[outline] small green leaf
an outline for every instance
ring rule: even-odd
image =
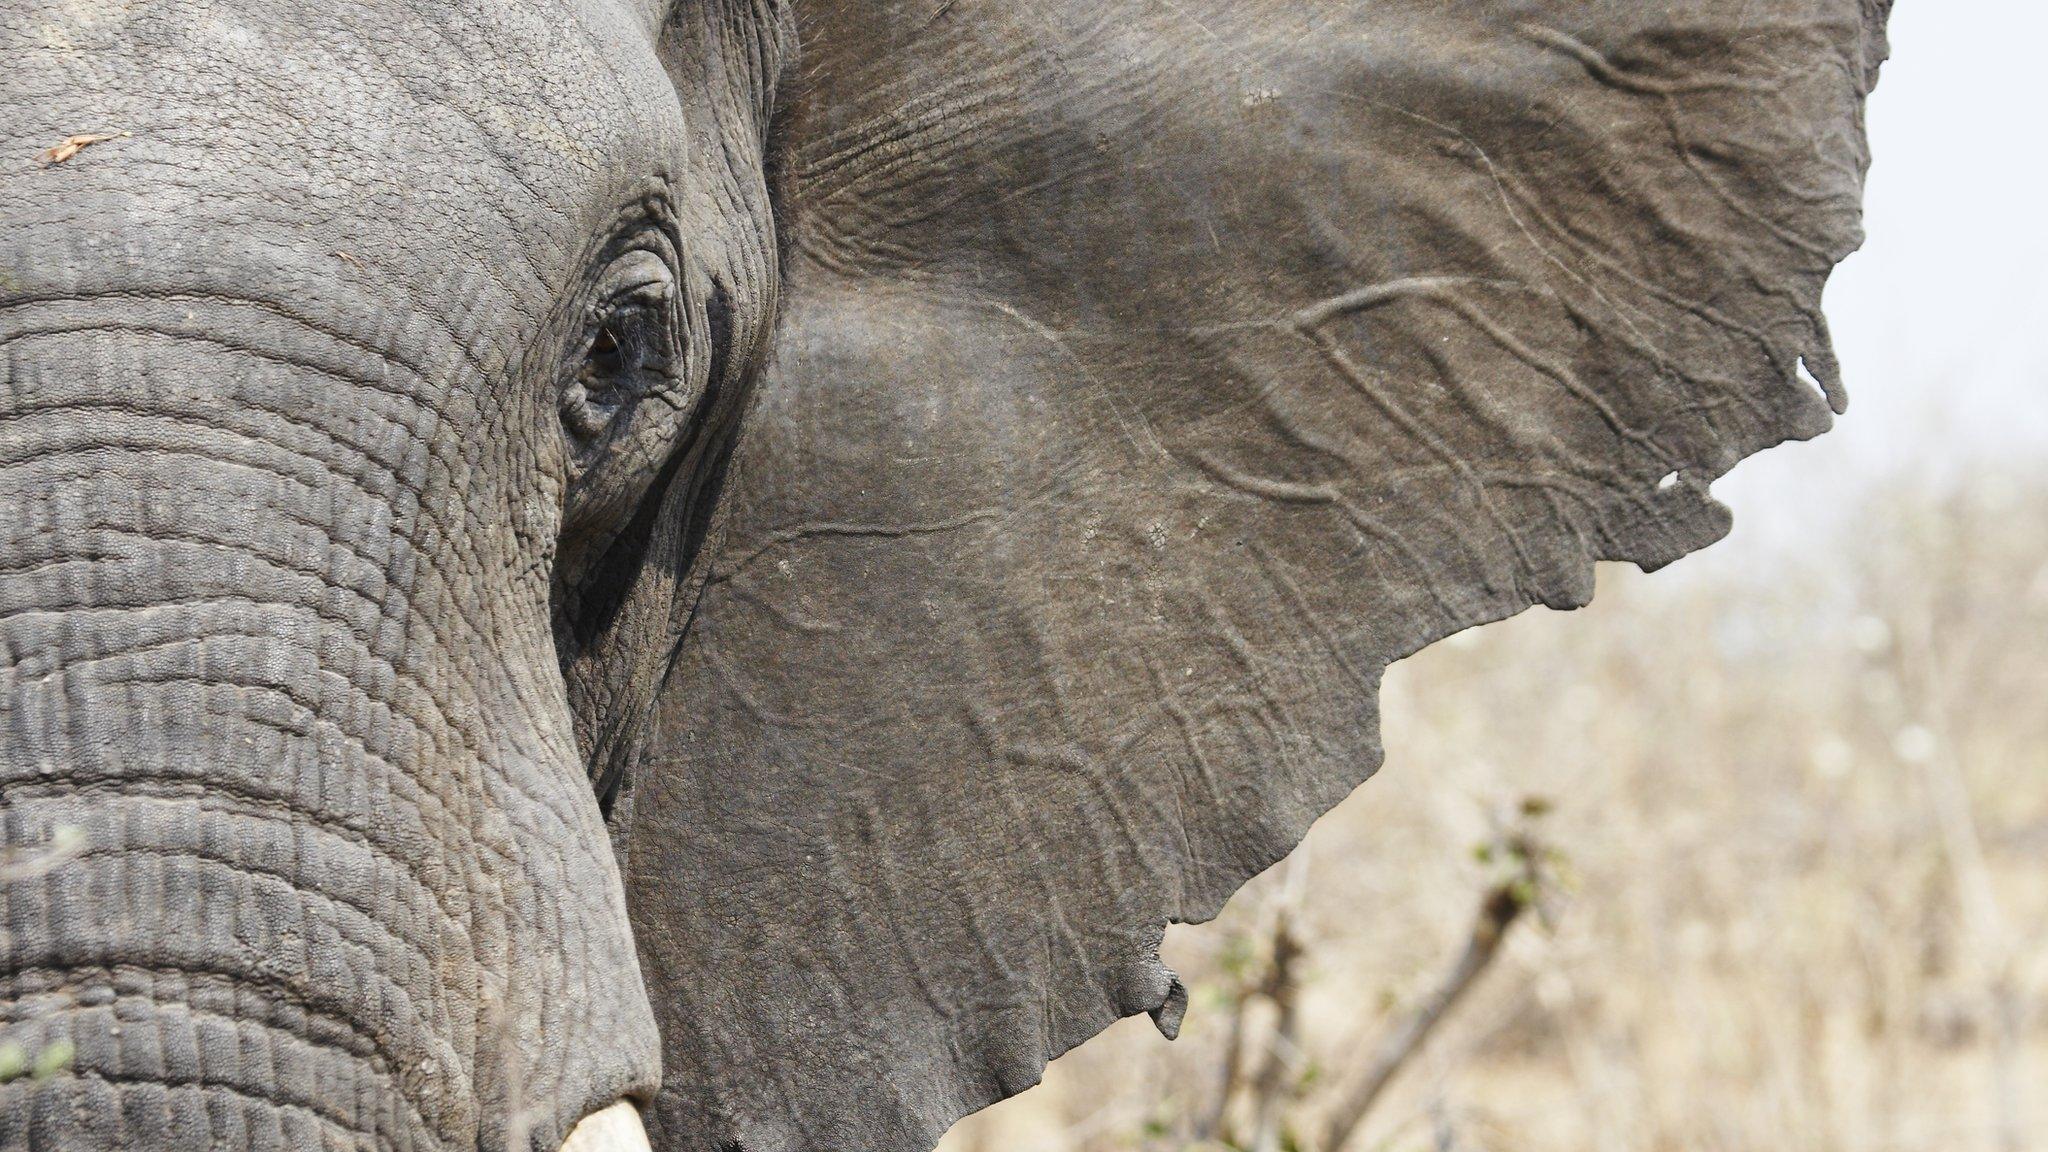
[[[18,1078],[27,1071],[29,1060],[26,1050],[18,1043],[12,1041],[0,1042],[0,1083],[6,1083]]]
[[[47,1079],[64,1071],[70,1067],[75,1054],[75,1047],[69,1039],[59,1039],[46,1046],[36,1055],[33,1066],[33,1077],[38,1080]]]

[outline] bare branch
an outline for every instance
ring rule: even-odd
[[[1515,872],[1490,889],[1481,902],[1463,950],[1454,965],[1428,997],[1408,1011],[1383,1040],[1330,1115],[1320,1147],[1326,1152],[1339,1152],[1359,1128],[1390,1083],[1416,1053],[1438,1025],[1496,959],[1509,929],[1537,900],[1549,851],[1538,843],[1526,825],[1546,812],[1548,804],[1533,798],[1522,802],[1522,824],[1501,841]]]

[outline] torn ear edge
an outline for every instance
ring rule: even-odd
[[[1163,998],[1147,1013],[1160,1034],[1169,1041],[1177,1039],[1189,1002],[1189,991],[1177,974],[1162,961],[1155,948],[1151,960],[1156,972],[1166,980],[1166,989]]]

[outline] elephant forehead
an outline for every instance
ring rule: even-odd
[[[433,250],[495,261],[515,238],[520,260],[542,274],[563,267],[587,241],[594,214],[617,208],[616,186],[668,174],[679,133],[680,108],[636,15],[612,0],[373,0],[320,4],[264,0],[62,0],[0,24],[0,144],[18,159],[0,167],[0,182],[16,222],[69,221],[90,227],[114,220],[141,226],[222,222],[341,250],[400,275],[439,263]],[[43,149],[81,135],[114,137],[57,165],[22,163]]]

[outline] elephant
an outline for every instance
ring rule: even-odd
[[[1380,764],[1376,689],[1388,665],[1452,633],[1528,609],[1586,604],[1597,561],[1664,566],[1727,533],[1709,484],[1752,452],[1825,431],[1847,403],[1819,301],[1831,269],[1860,243],[1864,103],[1887,51],[1883,0],[0,0],[0,906],[0,1039],[44,1060],[0,1084],[0,1149],[647,1149],[774,1152],[929,1149],[956,1118],[1035,1084],[1048,1060],[1129,1015],[1175,1033],[1188,996],[1158,955],[1167,924],[1205,921]]]

